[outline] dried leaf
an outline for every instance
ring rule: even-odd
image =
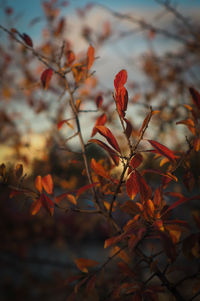
[[[45,190],[48,194],[52,194],[53,192],[53,182],[52,178],[50,174],[46,175],[46,176],[42,178],[42,185]]]
[[[97,130],[101,135],[105,137],[109,144],[120,153],[121,152],[119,147],[118,143],[112,133],[107,127],[103,126],[96,126]]]
[[[51,68],[47,68],[49,69],[44,70],[41,76],[41,80],[43,88],[46,90],[48,88],[51,78],[53,74],[53,70]]]

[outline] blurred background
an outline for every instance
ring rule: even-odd
[[[53,0],[45,1],[1,0],[0,5],[0,23],[4,28],[17,30],[21,35],[26,34],[30,37],[37,52],[55,67],[63,49],[74,51],[76,64],[85,58],[89,44],[94,46],[96,59],[92,69],[93,75],[76,86],[75,99],[80,102],[80,120],[85,143],[89,140],[97,117],[101,114],[107,113],[107,126],[112,129],[124,151],[127,151],[121,132],[112,95],[114,91],[113,79],[121,69],[126,69],[128,73],[127,87],[129,94],[127,117],[132,122],[134,139],[150,107],[160,112],[153,119],[148,130],[148,138],[157,140],[178,152],[187,148],[186,140],[193,135],[192,125],[184,126],[175,123],[188,117],[188,111],[182,104],[192,104],[188,89],[192,86],[198,89],[200,85],[200,23],[200,2],[196,0],[184,0],[169,2],[152,0],[96,1],[90,2],[83,0],[60,1]],[[0,254],[1,300],[67,300],[71,290],[69,277],[77,271],[74,261],[78,256],[103,261],[109,253],[103,247],[104,240],[109,236],[110,228],[101,217],[82,215],[78,215],[70,210],[56,210],[54,218],[41,211],[37,216],[31,217],[30,206],[32,199],[28,196],[16,195],[13,199],[7,186],[14,187],[17,181],[16,164],[23,164],[23,185],[33,190],[36,176],[50,173],[54,179],[55,195],[67,191],[73,194],[82,186],[87,184],[78,138],[67,140],[76,131],[73,119],[58,131],[57,124],[62,120],[71,118],[68,96],[59,78],[54,74],[47,90],[42,89],[40,77],[45,68],[35,55],[20,44],[15,42],[5,31],[0,30],[0,64],[1,68],[0,81],[0,138],[1,212],[0,227],[1,231]],[[200,159],[196,151],[187,171],[179,170],[180,174],[185,172],[185,179],[176,190],[188,194],[193,190],[198,191]],[[99,147],[87,146],[87,158],[105,159],[106,155]],[[87,193],[79,198],[80,205],[90,204],[91,196]],[[68,68],[65,53],[60,61],[62,68]],[[144,165],[148,168],[154,168],[153,164],[148,155]],[[99,96],[103,102],[100,109],[96,103]],[[68,76],[72,86],[74,81],[73,77]],[[156,177],[150,180],[153,184],[157,181]],[[91,300],[98,300],[98,296],[93,296]]]

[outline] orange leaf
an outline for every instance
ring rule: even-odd
[[[41,80],[43,88],[46,90],[48,88],[51,78],[53,74],[53,70],[51,68],[47,68],[49,69],[44,70],[41,76]]]
[[[96,126],[100,126],[105,124],[107,120],[107,118],[105,114],[103,114],[97,118],[95,125],[92,132],[91,136],[94,136],[97,132]]]
[[[146,206],[147,211],[149,216],[152,217],[153,217],[155,209],[154,205],[152,201],[153,200],[148,199],[145,204]]]
[[[119,164],[119,158],[116,152],[103,142],[97,139],[92,139],[87,142],[91,143],[95,143],[99,145],[101,147],[108,152],[112,159],[116,166],[117,165]]]
[[[88,273],[88,268],[93,267],[99,264],[97,261],[83,258],[77,258],[79,259],[75,259],[75,262],[77,266],[79,269],[80,270],[85,273]]]
[[[193,142],[193,146],[195,151],[198,152],[200,149],[200,137],[196,137]]]
[[[148,124],[150,121],[151,117],[151,113],[148,113],[144,120],[142,125],[139,131],[138,136],[142,136],[141,135],[144,129]]]
[[[127,71],[124,69],[120,71],[115,77],[114,82],[114,86],[116,90],[116,91],[123,86],[124,86],[127,81]]]
[[[174,161],[176,158],[176,157],[172,151],[165,146],[161,144],[156,141],[152,140],[148,140],[149,143],[153,146],[156,151],[157,152],[161,155],[165,156],[166,157],[170,160]]]
[[[139,168],[139,166],[142,162],[143,161],[143,157],[140,153],[136,153],[136,155],[133,155],[135,156],[131,159],[130,164],[130,166],[134,169],[136,169],[138,166]]]
[[[112,133],[107,127],[103,126],[96,126],[98,132],[103,136],[104,136],[110,145],[119,152],[120,152],[120,149],[118,143]]]
[[[70,65],[74,62],[75,58],[75,55],[73,51],[69,50],[66,52],[66,56],[68,64]]]
[[[124,232],[123,234],[118,235],[105,240],[104,247],[105,248],[106,248],[121,241],[125,236]]]
[[[67,124],[71,129],[74,129],[73,125],[69,123],[67,119],[65,120],[60,121],[57,125],[57,129],[60,130],[62,128],[63,124]]]
[[[82,187],[77,191],[76,197],[78,197],[83,193],[89,189],[93,187],[98,184],[100,183],[98,182],[94,182],[96,183],[89,184]]]
[[[109,173],[108,173],[100,163],[96,162],[97,161],[93,158],[92,157],[91,163],[91,167],[95,172],[98,176],[99,175],[104,178],[110,179]]]
[[[179,124],[183,124],[187,126],[188,128],[192,133],[193,134],[195,135],[196,131],[195,130],[195,125],[193,120],[189,118],[190,119],[183,120],[176,122],[177,126]]]
[[[30,211],[32,215],[34,215],[38,213],[42,205],[41,200],[41,198],[37,199],[39,200],[34,200],[31,206],[31,210]]]
[[[46,176],[42,178],[42,185],[45,190],[48,194],[52,194],[53,192],[53,182],[52,178],[50,174],[46,175]]]
[[[35,186],[37,190],[41,193],[42,191],[42,177],[39,175],[38,175],[35,180]]]
[[[94,56],[95,52],[94,47],[90,45],[87,52],[87,69],[89,70],[93,64],[95,56],[94,58]]]
[[[71,194],[67,194],[67,198],[72,204],[77,205],[77,202],[75,196]]]

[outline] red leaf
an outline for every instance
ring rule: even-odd
[[[112,159],[116,166],[117,165],[119,164],[119,158],[116,152],[104,143],[101,141],[97,139],[92,139],[87,142],[91,143],[95,143],[99,145],[101,147],[108,152]]]
[[[51,78],[53,74],[53,70],[51,68],[47,68],[49,69],[44,70],[41,76],[41,80],[43,88],[46,90],[48,88]]]
[[[132,133],[133,129],[131,122],[125,118],[124,119],[125,123],[126,121],[126,126],[125,133],[127,137],[127,138],[131,138],[130,137]]]
[[[139,131],[138,136],[142,136],[141,135],[144,129],[148,124],[151,118],[151,113],[148,113],[143,122],[142,126]]]
[[[95,100],[97,108],[101,108],[103,101],[103,97],[100,95],[98,95]]]
[[[199,92],[195,89],[191,87],[190,89],[189,87],[190,94],[191,94],[194,105],[200,110],[200,96]]]
[[[129,176],[126,182],[126,188],[128,196],[133,200],[139,191],[139,189],[136,177],[135,172],[132,172]]]
[[[42,195],[41,193],[41,197],[40,197],[42,205],[51,216],[53,216],[54,208],[54,203],[52,201],[48,196],[43,193]]]
[[[123,86],[124,86],[127,80],[127,71],[125,69],[121,70],[115,77],[114,82],[114,88],[115,86],[116,91]]]
[[[130,166],[134,169],[136,169],[138,166],[139,168],[139,166],[142,162],[143,161],[143,157],[140,153],[136,153],[136,155],[133,155],[135,156],[131,159],[130,164]]]
[[[152,191],[151,190],[151,189],[147,184],[145,180],[136,169],[135,171],[137,184],[138,184],[140,196],[143,202],[144,201],[150,198],[151,198]]]
[[[168,158],[169,160],[173,161],[177,158],[176,157],[172,151],[165,146],[161,144],[156,141],[152,140],[148,140],[149,143],[153,146],[156,151],[157,152],[161,155],[162,155]]]
[[[87,190],[93,187],[98,184],[100,183],[98,182],[97,182],[83,186],[77,191],[76,196],[77,197],[78,197]]]
[[[94,136],[97,132],[96,126],[104,125],[106,123],[107,119],[106,115],[104,114],[103,114],[97,118],[95,125],[92,132],[91,136]]]
[[[30,35],[29,37],[26,33],[21,34],[23,35],[20,34],[20,36],[23,40],[28,46],[33,47],[33,43],[31,37],[30,39]]]
[[[66,56],[68,64],[70,65],[74,62],[75,58],[75,55],[73,51],[69,50],[66,52]]]
[[[52,178],[50,174],[46,175],[46,176],[42,178],[42,185],[45,190],[48,194],[52,194],[53,192],[53,182]]]
[[[94,56],[95,52],[94,47],[90,45],[87,52],[87,69],[89,70],[93,64],[95,56],[94,58]]]
[[[92,157],[91,163],[91,167],[95,172],[98,176],[99,175],[104,178],[110,179],[109,173],[108,173],[100,163],[96,162],[97,161],[93,158]]]
[[[177,201],[167,208],[168,209],[164,212],[163,216],[164,215],[168,212],[180,205],[184,203],[185,202],[193,200],[200,200],[200,195],[196,195],[196,196],[188,198],[186,197],[182,197]]]
[[[107,139],[108,143],[115,149],[119,152],[121,152],[118,144],[115,138],[112,133],[107,127],[103,126],[96,126],[98,132]]]
[[[125,87],[122,86],[122,87],[117,90],[115,97],[116,102],[118,111],[121,117],[123,118],[125,115],[125,111],[127,110],[128,98],[128,93]]]

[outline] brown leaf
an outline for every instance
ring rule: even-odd
[[[44,70],[41,76],[41,80],[43,88],[46,90],[48,88],[51,78],[53,74],[53,70],[51,68],[47,68],[49,69]]]
[[[97,130],[101,135],[105,137],[109,144],[120,153],[121,152],[119,147],[118,143],[115,138],[111,131],[106,127],[104,126],[96,126]]]
[[[52,194],[53,192],[53,182],[52,178],[50,174],[46,175],[46,176],[42,178],[42,185],[45,190],[48,194]]]

